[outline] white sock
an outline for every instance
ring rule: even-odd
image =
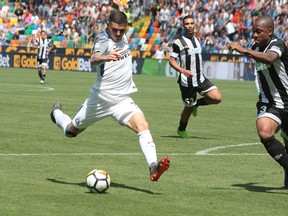
[[[53,114],[54,114],[54,117],[56,121],[57,126],[62,129],[65,134],[65,132],[66,128],[69,123],[71,122],[71,118],[69,116],[62,112],[62,110],[58,109],[56,109]]]
[[[149,130],[146,130],[139,133],[138,134],[139,143],[143,154],[149,167],[151,164],[156,162],[157,164],[157,160],[156,149],[153,139]]]

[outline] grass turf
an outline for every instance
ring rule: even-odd
[[[64,137],[63,133],[50,121],[50,111],[54,101],[61,100],[64,112],[72,116],[89,94],[89,90],[95,79],[95,73],[83,73],[64,71],[48,71],[46,85],[39,85],[37,70],[2,68],[0,74],[0,143],[0,159],[1,163],[0,182],[0,215],[124,215],[258,215],[286,215],[286,202],[288,191],[283,188],[283,169],[267,155],[264,147],[260,146],[255,127],[256,104],[257,96],[254,82],[228,81],[212,80],[222,92],[223,102],[216,106],[199,107],[196,119],[192,116],[187,129],[192,139],[180,139],[176,132],[183,105],[180,99],[180,94],[175,78],[156,77],[134,75],[134,80],[140,91],[132,96],[145,114],[156,145],[159,159],[166,154],[171,158],[171,168],[156,182],[150,182],[148,169],[139,148],[137,136],[131,131],[108,118],[96,123],[76,138],[72,139]],[[90,194],[85,186],[85,175],[94,168],[104,169],[110,174],[112,183],[106,194]],[[210,148],[215,148],[214,150],[202,155],[196,153]]]

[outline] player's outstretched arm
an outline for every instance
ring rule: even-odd
[[[259,62],[266,64],[271,64],[280,57],[278,55],[276,52],[270,51],[269,53],[269,51],[265,53],[266,52],[260,52],[249,49],[243,47],[237,42],[230,42],[227,46],[230,51],[233,50],[237,51],[238,53],[246,55],[250,57]]]
[[[124,6],[121,0],[112,0],[111,2],[111,6],[116,9],[120,11],[124,12]]]
[[[94,65],[99,65],[105,62],[112,61],[116,61],[118,60],[123,56],[118,52],[123,49],[119,48],[116,48],[116,49],[109,53],[110,54],[104,55],[103,55],[99,52],[97,52],[93,54],[92,55],[90,59],[91,64]]]

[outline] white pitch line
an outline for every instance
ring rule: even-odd
[[[13,91],[13,92],[18,91],[22,91],[20,92],[25,91],[52,91],[56,89],[49,87],[41,85],[41,86],[30,85],[20,84],[0,84],[1,87],[1,85],[4,86],[9,86],[7,89],[7,87],[4,89],[0,89],[0,91],[6,92]],[[23,87],[27,89],[20,88],[22,89],[16,88],[19,87]],[[10,90],[9,88],[10,86]]]
[[[3,154],[3,152],[0,156],[141,156],[144,154],[140,153],[9,153]],[[162,155],[179,156],[192,156],[196,154],[194,153],[159,153],[156,155]]]
[[[9,153],[5,154],[0,154],[0,156],[134,156],[143,155],[140,153]]]
[[[245,143],[243,144],[239,144],[223,146],[220,146],[199,151],[195,153],[158,153],[159,157],[160,155],[175,156],[192,156],[197,155],[197,156],[201,155],[208,156],[253,156],[266,155],[268,154],[250,153],[211,153],[209,152],[215,151],[221,149],[238,147],[247,146],[257,145],[261,143]],[[125,153],[122,152],[118,153],[12,153],[0,154],[0,156],[139,156],[143,154],[141,153]]]
[[[218,155],[216,156],[221,155],[250,155],[254,156],[259,155],[266,155],[268,154],[251,153],[234,154],[226,153],[217,153],[219,154],[214,153],[214,154],[209,152],[215,151],[221,149],[230,148],[246,146],[259,145],[260,143],[256,142],[258,143],[247,143],[231,145],[224,146],[220,146],[212,148],[210,148],[196,152],[195,155]]]

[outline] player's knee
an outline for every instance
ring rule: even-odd
[[[78,134],[78,132],[76,128],[70,123],[66,128],[64,133],[66,137],[72,138],[77,136]]]
[[[219,104],[222,100],[222,96],[221,95],[217,95],[214,99],[215,104]]]
[[[136,125],[135,131],[138,133],[142,131],[150,130],[149,129],[149,125],[147,121],[142,121],[140,124]]]
[[[218,91],[217,90],[213,96],[213,100],[214,104],[219,104],[222,100],[222,96],[220,92]]]
[[[271,134],[271,133],[264,130],[259,130],[258,128],[258,135],[261,140],[264,140],[269,138],[273,136],[275,134]]]
[[[219,90],[215,89],[217,90],[211,90],[213,91],[209,92],[205,95],[204,94],[205,99],[208,104],[219,104],[222,100],[222,96]]]
[[[65,134],[66,137],[73,138],[77,136],[78,135],[74,132],[68,131],[66,131]]]
[[[149,128],[149,123],[146,121],[144,121],[143,124],[143,128],[146,130],[150,129]]]

